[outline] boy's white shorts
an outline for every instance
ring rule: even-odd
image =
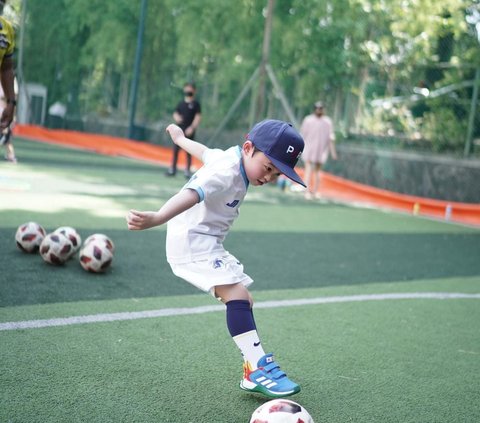
[[[250,277],[243,272],[244,268],[238,259],[226,251],[219,255],[215,255],[210,258],[183,264],[177,264],[169,263],[174,274],[190,283],[198,288],[215,296],[214,287],[220,285],[226,285],[240,283],[248,287],[253,281]]]

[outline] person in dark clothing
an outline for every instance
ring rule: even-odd
[[[194,83],[189,82],[184,85],[183,89],[184,99],[179,102],[173,114],[174,120],[184,132],[186,136],[193,140],[195,137],[195,132],[201,120],[201,104],[195,99],[196,91],[196,87]],[[176,144],[174,144],[173,151],[172,163],[166,174],[168,176],[176,176],[178,157],[181,148]],[[191,169],[192,160],[191,155],[186,151],[186,159],[185,176],[188,180],[191,176]]]

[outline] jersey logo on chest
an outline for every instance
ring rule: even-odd
[[[233,208],[237,206],[239,204],[240,200],[232,200],[234,201],[230,201],[232,202],[225,204],[229,207]]]

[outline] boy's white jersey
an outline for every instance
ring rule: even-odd
[[[172,219],[167,223],[166,251],[168,263],[181,264],[209,258],[213,255],[224,252],[223,242],[232,224],[239,214],[239,208],[246,194],[249,183],[243,165],[241,150],[238,145],[225,151],[217,149],[207,149],[202,158],[204,164],[193,176],[183,189],[193,189],[198,193],[200,200],[196,205]]]

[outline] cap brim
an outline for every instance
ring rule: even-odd
[[[269,159],[276,168],[283,174],[293,181],[305,187],[306,189],[306,185],[301,178],[296,172],[295,170],[274,158],[269,156],[269,155],[264,153]]]

